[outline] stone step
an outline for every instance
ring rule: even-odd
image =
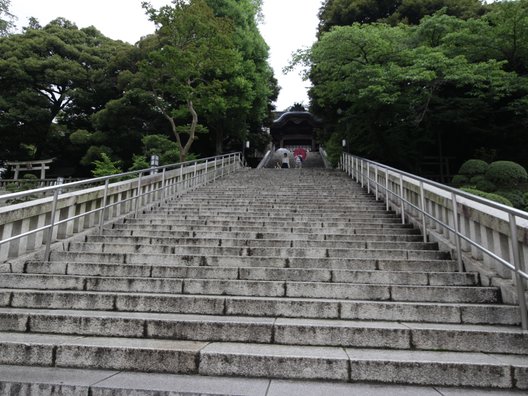
[[[79,276],[131,277],[154,278],[167,278],[216,279],[278,281],[282,280],[308,282],[326,282],[380,284],[395,284],[445,286],[476,286],[479,282],[477,273],[436,272],[361,270],[348,270],[293,268],[210,267],[139,265],[131,265],[83,263],[53,263],[33,261],[26,264],[24,271],[30,274],[48,274],[52,273]]]
[[[305,221],[313,221],[341,219],[347,216],[351,218],[355,216],[361,216],[367,218],[377,217],[384,218],[397,216],[397,214],[391,211],[385,211],[385,209],[373,210],[365,210],[339,214],[332,212],[322,212],[306,214],[307,213],[293,213],[289,211],[280,211],[260,210],[262,211],[247,210],[247,208],[251,209],[251,207],[232,207],[221,210],[202,208],[198,209],[188,210],[184,208],[176,210],[168,210],[163,208],[140,212],[138,216],[143,217],[153,216],[151,217],[179,216],[185,218],[191,218],[196,217],[200,218],[215,217],[223,217],[230,219],[240,216],[263,219],[273,219],[286,220],[291,219]]]
[[[145,338],[175,340],[223,342],[241,342],[271,344],[350,347],[359,348],[381,348],[411,350],[434,350],[516,354],[520,355],[528,353],[528,334],[517,327],[509,326],[463,325],[402,322],[402,323],[378,321],[369,322],[348,320],[324,320],[285,318],[258,318],[248,317],[168,314],[59,310],[36,310],[0,308],[0,331],[5,332],[40,333],[92,336]]]
[[[1,365],[2,378],[0,385],[0,394],[32,396],[56,395],[58,391],[60,395],[121,396],[139,395],[144,396],[176,395],[174,390],[187,396],[221,395],[228,396],[244,395],[251,396],[274,396],[285,395],[294,396],[317,395],[356,395],[385,396],[389,394],[393,396],[434,396],[460,394],[486,396],[525,396],[523,390],[480,388],[474,389],[432,386],[403,385],[356,382],[352,383],[329,381],[313,381],[236,377],[227,377],[173,374],[147,373],[110,370],[90,370],[50,367],[30,367]]]
[[[528,370],[528,360],[525,356],[463,352],[410,351],[312,346],[272,345],[252,343],[204,342],[172,340],[160,340],[117,337],[82,337],[63,335],[8,333],[0,333],[0,347],[3,352],[0,358],[1,364],[67,367],[93,369],[131,370],[150,372],[234,376],[298,379],[317,379],[347,381],[368,381],[394,383],[461,386],[491,386],[499,388],[524,387]]]
[[[235,226],[190,226],[150,225],[146,226],[117,223],[106,229],[119,230],[124,230],[148,232],[151,235],[158,235],[152,233],[161,232],[226,232],[253,233],[258,234],[257,239],[263,235],[271,233],[291,234],[292,236],[299,235],[314,234],[314,228],[279,228],[257,227]],[[348,236],[353,235],[376,234],[393,235],[418,235],[420,231],[409,226],[398,224],[372,226],[367,224],[361,225],[356,224],[352,227],[338,228],[326,228],[322,233],[323,229],[319,229],[319,233],[324,239],[324,235],[344,235]]]
[[[436,250],[438,246],[436,243],[410,242],[361,242],[324,241],[318,242],[314,241],[304,242],[298,241],[264,240],[260,239],[250,240],[219,240],[189,239],[171,243],[162,239],[146,238],[135,243],[131,241],[119,242],[115,241],[107,242],[97,242],[93,241],[83,242],[70,242],[67,246],[67,250],[75,251],[135,253],[187,254],[187,248],[192,247],[193,254],[202,254],[201,252],[193,253],[197,250],[208,249],[213,251],[213,255],[218,254],[215,250],[224,248],[227,255],[237,255],[235,254],[254,256],[301,256],[303,250],[309,257],[336,257],[335,252],[356,249],[387,250],[425,250],[429,251]],[[240,250],[247,248],[247,252]],[[280,251],[285,253],[276,253]]]
[[[249,227],[284,228],[310,228],[317,232],[321,232],[328,228],[352,227],[358,224],[366,224],[374,226],[379,225],[390,225],[394,224],[401,225],[401,220],[397,218],[387,219],[365,219],[357,218],[336,222],[331,222],[325,221],[321,222],[307,221],[309,222],[293,221],[276,221],[271,219],[260,221],[256,221],[246,220],[242,218],[238,220],[218,220],[214,219],[204,220],[188,220],[181,218],[139,218],[137,219],[126,219],[123,224],[128,224],[145,226],[152,225],[199,226],[234,226],[239,225]]]
[[[426,302],[404,301],[380,301],[283,297],[261,297],[206,295],[183,295],[112,292],[26,290],[19,289],[0,289],[0,307],[48,309],[62,309],[139,312],[242,316],[311,318],[322,319],[340,319],[418,322],[517,325],[521,322],[518,307],[496,304]]]
[[[185,266],[208,267],[259,267],[282,268],[315,268],[361,270],[417,271],[434,272],[455,272],[457,267],[456,263],[450,260],[433,260],[419,259],[415,260],[397,259],[323,258],[299,258],[293,257],[287,258],[273,257],[237,256],[190,256],[138,254],[102,253],[52,251],[50,267],[57,266],[71,265],[79,263],[117,264],[148,265]]]
[[[47,290],[74,290],[79,291],[141,293],[242,296],[345,299],[383,301],[452,302],[483,303],[496,303],[500,300],[498,287],[434,286],[345,283],[341,282],[315,282],[254,280],[208,279],[149,278],[131,277],[122,278],[116,277],[99,277],[60,275],[28,274],[4,274],[0,279],[0,288]]]
[[[105,244],[103,250],[103,245],[76,243],[71,242],[69,251],[65,252],[56,251],[51,254],[51,260],[60,260],[65,254],[70,253],[69,257],[78,260],[85,260],[85,253],[100,253],[101,262],[106,262],[107,254],[120,254],[124,256],[150,255],[152,258],[169,259],[173,261],[191,256],[198,256],[208,260],[212,257],[218,256],[226,258],[241,257],[297,259],[304,258],[313,259],[336,258],[346,259],[349,257],[365,259],[406,259],[443,260],[449,258],[449,253],[430,250],[367,249],[323,249],[312,248],[308,249],[296,248],[256,248],[181,246],[168,247],[164,250],[155,246],[133,245],[127,252],[128,246],[116,244],[115,245]],[[132,258],[125,263],[132,263],[136,259]]]
[[[491,386],[499,388],[512,388],[519,384],[524,388],[526,382],[524,378],[528,373],[528,358],[509,355],[491,355],[480,353],[405,351],[393,351],[381,349],[367,349],[287,346],[227,343],[213,343],[201,350],[200,365],[200,375],[233,375],[261,377],[282,378],[286,375],[290,378],[317,379],[325,378],[343,381],[369,381],[376,382],[454,386]]]
[[[154,239],[165,240],[170,243],[189,242],[202,239],[202,240],[231,241],[251,241],[251,243],[258,241],[279,241],[282,243],[306,243],[317,242],[332,243],[337,242],[341,243],[356,242],[362,241],[381,242],[422,242],[424,238],[420,235],[408,235],[358,234],[349,235],[321,234],[305,234],[293,235],[290,233],[269,233],[265,234],[261,233],[211,232],[193,232],[189,231],[173,232],[168,232],[164,234],[156,235],[146,232],[140,233],[123,230],[119,230],[105,229],[101,236],[95,235],[90,235],[84,240],[90,242],[106,242],[115,241],[123,243],[127,241],[137,241],[149,239]]]
[[[291,215],[271,216],[270,213],[253,215],[247,212],[232,213],[217,215],[212,214],[194,213],[189,212],[190,214],[163,212],[148,212],[135,218],[129,218],[124,220],[124,222],[147,221],[155,222],[160,221],[172,221],[176,220],[199,221],[210,221],[212,220],[225,222],[226,221],[233,222],[237,221],[252,222],[277,222],[281,223],[290,222],[298,223],[302,224],[307,223],[345,223],[356,222],[360,220],[367,221],[375,219],[379,221],[386,220],[390,223],[396,221],[401,223],[401,218],[395,214],[377,213],[363,213],[351,214],[347,216],[318,216],[320,217],[301,215],[299,216]]]

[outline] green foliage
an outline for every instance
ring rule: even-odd
[[[528,121],[528,57],[524,56],[528,41],[528,0],[500,2],[484,7],[480,1],[430,0],[402,0],[389,2],[364,0],[327,0],[321,10],[321,28],[318,40],[309,50],[297,52],[289,69],[299,65],[305,66],[305,75],[313,82],[310,91],[311,111],[325,122],[324,141],[334,134],[347,139],[354,153],[387,163],[410,171],[425,172],[432,158],[440,160],[449,157],[458,163],[467,158],[478,158],[490,161],[497,157],[528,163],[528,136],[523,132]],[[397,24],[400,20],[410,24]]]
[[[479,190],[486,192],[490,192],[488,193],[494,192],[497,190],[497,186],[492,182],[484,178],[481,179],[475,183],[475,187]]]
[[[470,159],[462,164],[459,170],[459,174],[471,177],[478,175],[485,175],[490,165],[484,161],[476,159]],[[472,181],[472,183],[476,183],[476,181]]]
[[[83,145],[88,144],[91,142],[92,138],[92,134],[88,131],[83,129],[79,129],[71,134],[69,138],[71,143],[77,145]]]
[[[144,155],[133,155],[132,164],[131,168],[130,166],[128,170],[129,171],[137,171],[149,168],[150,164],[149,163]]]
[[[511,201],[504,197],[503,196],[491,193],[487,193],[476,189],[468,188],[462,188],[460,189],[471,194],[475,195],[503,204],[507,206],[513,207],[513,205]]]
[[[502,190],[500,191],[496,191],[496,194],[501,196],[509,200],[515,208],[522,209],[525,207],[525,201],[523,192],[518,190],[510,190],[506,191]]]
[[[85,166],[90,166],[93,162],[102,157],[103,153],[104,154],[109,157],[112,155],[112,149],[106,146],[90,146],[86,152],[86,154],[81,158],[80,163]]]
[[[497,161],[492,163],[486,173],[486,178],[501,187],[507,187],[512,188],[520,183],[528,181],[528,175],[525,169],[520,165],[511,161]]]
[[[328,159],[333,166],[336,167],[341,157],[342,153],[341,139],[336,135],[331,135],[329,139],[326,142],[324,146],[328,157]]]
[[[453,186],[458,187],[465,185],[469,182],[469,180],[466,176],[458,174],[452,178],[451,183]]]
[[[96,167],[92,171],[93,177],[100,177],[118,174],[123,173],[122,169],[120,167],[120,161],[112,161],[108,154],[103,152],[100,156],[102,160],[95,160],[92,164]]]
[[[10,193],[18,192],[23,191],[34,189],[39,187],[39,179],[36,175],[29,173],[23,175],[19,182],[11,182],[6,186],[6,190]]]
[[[11,0],[0,0],[0,37],[8,35],[14,27],[14,23],[15,17],[9,11],[10,4]]]

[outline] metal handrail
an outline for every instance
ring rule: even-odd
[[[165,177],[167,170],[180,170],[180,178],[177,189],[183,182],[188,189],[192,189],[209,182],[209,173],[214,172],[212,181],[217,180],[217,170],[221,169],[223,177],[225,164],[229,166],[241,161],[240,152],[219,156],[150,168],[113,175],[89,179],[81,181],[46,187],[4,195],[0,196],[0,200],[16,199],[44,192],[53,192],[51,203],[50,217],[49,224],[0,240],[0,246],[40,232],[47,231],[45,243],[44,259],[49,261],[53,239],[53,231],[55,227],[92,214],[100,213],[98,226],[101,234],[103,228],[106,210],[115,206],[134,201],[135,208],[127,213],[135,212],[136,217],[145,196],[160,193],[161,200],[165,199],[166,190],[173,186],[166,183]],[[84,185],[92,185],[105,181],[102,201],[99,207],[56,221],[55,219],[60,194],[65,194],[65,190]],[[137,182],[137,191],[135,195],[109,204],[107,200],[111,179],[121,179],[132,174],[138,177],[124,181],[132,183]],[[141,180],[148,178],[159,177],[161,170],[161,187],[143,192],[141,187],[145,187]],[[191,177],[183,179],[183,168],[194,168],[194,172]],[[198,165],[205,165],[204,174],[197,174]],[[112,186],[125,182],[122,180],[112,184]],[[76,194],[83,194],[83,190],[77,190]],[[221,161],[221,167],[217,166]],[[50,198],[46,198],[48,204]],[[210,162],[214,165],[209,167]]]
[[[524,225],[528,225],[528,213],[436,182],[399,170],[395,168],[343,152],[341,167],[370,193],[371,189],[375,189],[375,195],[378,200],[380,189],[385,192],[386,207],[388,211],[391,200],[398,202],[401,213],[402,223],[405,223],[406,212],[405,205],[417,211],[421,216],[424,239],[427,242],[427,218],[455,235],[458,267],[459,272],[465,272],[462,256],[462,250],[461,241],[463,240],[480,251],[498,262],[514,275],[517,296],[521,317],[522,328],[528,331],[528,314],[524,280],[528,280],[528,272],[522,268],[522,262],[519,250],[517,230],[518,223],[517,217],[526,221]],[[498,217],[509,224],[510,244],[513,258],[510,262],[499,256],[469,237],[460,232],[458,213],[458,205],[464,200],[477,203],[488,208],[492,208],[506,215]],[[428,191],[451,201],[451,207],[453,215],[453,227],[427,212],[425,205],[425,186],[429,187]],[[419,206],[405,198],[404,188],[404,180],[419,188]],[[390,190],[389,181],[392,175],[397,181],[398,187],[397,191]],[[379,182],[380,170],[384,173],[384,183]],[[374,178],[370,175],[374,169]]]

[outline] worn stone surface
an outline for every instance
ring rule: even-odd
[[[301,347],[251,344],[247,345],[226,343],[220,344],[212,343],[203,349],[200,354],[200,374],[207,375],[231,375],[276,378],[330,379],[346,381],[349,377],[348,368],[348,357],[342,348],[309,347]]]

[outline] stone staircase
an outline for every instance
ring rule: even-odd
[[[417,228],[401,224],[401,219],[340,172],[317,169],[265,170],[241,172],[186,194],[162,206],[104,228],[102,233],[63,243],[63,249],[52,251],[50,262],[31,260],[0,276],[0,364],[167,373],[384,383],[528,389],[528,333],[521,330],[518,307],[501,304],[499,288],[480,286],[478,273],[456,273],[456,263],[433,243],[425,243]]]

